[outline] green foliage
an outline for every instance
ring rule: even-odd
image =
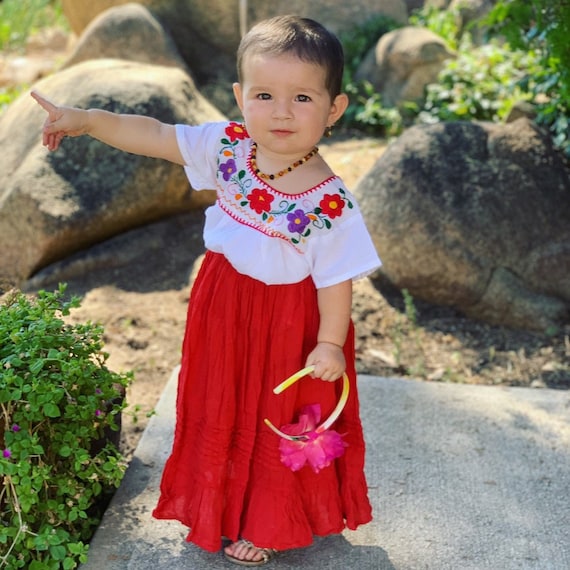
[[[489,16],[469,26],[483,25],[487,31],[488,42],[481,46],[473,46],[469,32],[459,28],[459,14],[453,10],[441,10],[431,7],[417,11],[409,19],[410,24],[424,27],[441,36],[456,53],[458,58],[448,61],[440,74],[437,82],[428,86],[423,108],[412,102],[402,103],[398,108],[384,107],[381,97],[369,83],[353,81],[354,74],[365,55],[383,33],[395,28],[395,24],[380,31],[371,26],[359,37],[361,30],[355,30],[349,38],[344,38],[348,64],[345,79],[345,89],[352,99],[342,123],[381,136],[397,135],[407,125],[414,121],[428,122],[464,120],[503,121],[514,104],[521,101],[531,101],[537,112],[536,122],[550,130],[554,144],[570,158],[570,41],[570,3],[566,0],[497,0]]]
[[[63,14],[60,0],[0,0],[0,51],[8,52],[21,50],[24,46],[28,37],[36,33],[43,27],[58,27],[64,29],[70,28]],[[28,86],[22,86],[15,87],[0,87],[0,116],[6,108],[26,90]]]
[[[528,84],[539,65],[534,52],[512,51],[506,46],[493,42],[474,48],[466,34],[459,47],[457,58],[448,62],[438,76],[438,82],[427,86],[425,103],[423,109],[419,114],[419,119],[424,122],[463,120],[475,120],[500,121],[506,118],[514,103],[532,98],[522,87]]]
[[[566,0],[498,0],[492,11],[483,23],[491,27],[491,33],[504,35],[514,48],[529,51],[534,50],[539,55],[541,68],[534,78],[534,82],[528,87],[538,111],[537,122],[550,130],[555,144],[570,158],[570,136],[568,132],[568,126],[570,114],[570,21],[570,3]]]
[[[399,109],[392,107],[386,107],[383,105],[381,95],[375,91],[373,86],[367,81],[362,81],[357,84],[351,83],[346,86],[346,91],[351,98],[351,102],[343,118],[343,124],[346,126],[356,126],[361,130],[369,133],[373,135],[388,136],[394,136],[400,133],[403,127],[403,119]]]
[[[42,27],[59,27],[67,29],[68,25],[62,11],[60,0],[1,0],[0,5],[0,50],[14,50],[23,46],[27,38],[35,33]]]
[[[430,6],[416,11],[410,16],[409,21],[410,25],[426,28],[444,39],[450,48],[454,50],[458,49],[461,36],[461,31],[458,25],[458,11],[453,9],[443,10]]]
[[[354,29],[344,32],[339,35],[339,39],[342,43],[345,59],[345,80],[350,81],[361,62],[372,47],[374,47],[382,35],[401,26],[391,18],[381,15],[369,19],[364,23]]]
[[[41,291],[33,300],[20,293],[10,294],[0,307],[0,477],[3,481],[0,497],[0,568],[39,570],[68,570],[87,560],[87,543],[100,519],[102,506],[123,478],[124,466],[117,448],[107,442],[111,430],[118,431],[117,418],[124,406],[120,391],[130,383],[131,374],[119,375],[108,370],[105,365],[108,355],[102,351],[102,328],[91,323],[68,325],[60,318],[79,305],[79,299],[64,300],[65,285],[53,293]]]
[[[398,109],[384,108],[379,94],[374,92],[372,85],[365,81],[356,81],[354,77],[360,64],[367,54],[377,43],[382,35],[400,26],[397,22],[384,16],[378,16],[368,20],[361,26],[340,35],[340,39],[345,53],[345,69],[343,90],[350,96],[350,104],[342,119],[342,124],[349,127],[356,126],[360,129],[371,133],[391,136],[401,131],[402,119]]]

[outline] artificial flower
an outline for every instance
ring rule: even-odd
[[[327,429],[317,433],[317,428],[321,415],[320,404],[307,405],[300,410],[298,423],[285,425],[280,429],[285,433],[299,438],[292,441],[288,439],[281,439],[279,447],[281,454],[281,462],[292,470],[297,471],[307,464],[317,473],[322,469],[330,465],[332,461],[343,454],[346,444],[339,433],[334,430]]]

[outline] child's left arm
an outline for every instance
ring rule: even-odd
[[[329,381],[335,381],[345,372],[346,364],[343,349],[347,334],[351,316],[352,304],[352,281],[348,280],[338,284],[318,290],[318,304],[320,316],[320,324],[317,339],[317,345],[307,358],[306,366],[315,366],[313,376]]]

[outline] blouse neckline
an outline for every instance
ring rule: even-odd
[[[283,197],[291,197],[296,199],[303,196],[310,194],[319,190],[325,186],[336,180],[340,180],[338,176],[334,174],[329,177],[318,184],[310,188],[299,193],[292,194],[283,192],[271,186],[268,182],[257,175],[251,164],[251,145],[252,139],[250,139],[250,145],[246,161],[246,164],[250,175],[258,182],[262,184],[272,192]]]

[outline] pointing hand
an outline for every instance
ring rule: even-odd
[[[31,91],[31,95],[37,102],[48,114],[43,129],[42,143],[51,151],[57,150],[64,136],[79,136],[86,133],[88,129],[88,111],[83,110],[71,107],[59,107],[35,91]]]

